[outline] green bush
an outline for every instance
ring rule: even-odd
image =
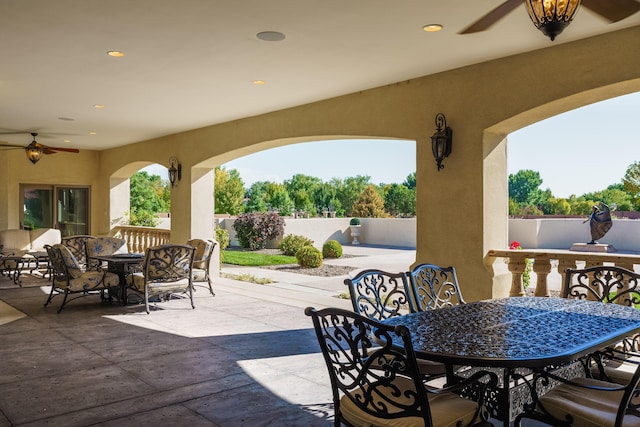
[[[355,218],[351,218],[350,223],[350,225],[361,225],[361,222],[359,218],[353,217]]]
[[[144,210],[132,209],[129,214],[129,225],[133,226],[137,226],[156,227],[160,221],[156,214],[152,212]]]
[[[309,245],[301,248],[296,254],[296,258],[299,265],[303,267],[307,267],[316,268],[322,266],[322,252],[313,246]]]
[[[313,241],[303,236],[290,234],[284,237],[280,243],[279,248],[283,253],[285,255],[291,256],[295,256],[299,249],[305,246],[313,245]]]
[[[216,241],[218,242],[219,248],[221,252],[224,250],[228,247],[230,243],[230,239],[229,234],[227,230],[219,226],[217,226],[215,231]]]
[[[341,258],[343,250],[341,245],[338,241],[334,240],[329,240],[323,245],[322,252],[323,258]]]
[[[237,234],[237,237],[242,247],[252,250],[257,250],[265,247],[268,240],[277,238],[282,236],[284,232],[284,221],[277,213],[271,212],[264,213],[258,212],[240,214],[235,221],[233,227]]]

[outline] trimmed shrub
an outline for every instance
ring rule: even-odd
[[[230,243],[230,239],[229,234],[227,230],[219,226],[217,226],[215,232],[216,240],[218,243],[220,251],[224,250],[228,247]]]
[[[296,254],[296,258],[299,265],[303,267],[307,267],[316,268],[322,266],[322,252],[313,246],[309,245],[301,248]]]
[[[252,250],[256,250],[264,248],[270,239],[276,239],[282,236],[284,232],[284,221],[277,213],[273,212],[262,213],[260,212],[253,212],[239,215],[232,226],[237,233],[237,237],[242,247]]]
[[[342,255],[342,246],[338,241],[334,240],[329,240],[323,245],[322,252],[323,258],[340,258]]]
[[[291,256],[295,256],[299,249],[305,246],[313,245],[313,241],[303,236],[290,234],[284,237],[280,243],[279,248],[283,253],[285,255]]]
[[[356,226],[357,225],[361,225],[361,222],[359,218],[355,217],[350,219],[350,225]]]

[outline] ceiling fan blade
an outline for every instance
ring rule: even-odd
[[[57,152],[58,152],[80,153],[78,149],[70,148],[50,147],[42,145],[41,145],[45,154],[53,154]]]
[[[20,148],[24,148],[26,147],[22,145],[4,144],[0,144],[0,149],[3,148],[11,149]]]
[[[509,13],[519,6],[523,4],[523,0],[508,0],[503,3],[463,30],[458,34],[466,34],[478,32],[486,30]]]
[[[582,0],[582,5],[612,22],[616,22],[626,18],[640,11],[640,3],[634,0]]]

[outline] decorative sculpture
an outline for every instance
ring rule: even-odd
[[[612,227],[611,212],[610,208],[604,202],[599,202],[599,206],[594,204],[590,217],[583,223],[590,222],[590,229],[592,240],[587,244],[598,244],[597,240],[601,239]]]

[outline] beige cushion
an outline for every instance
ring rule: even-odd
[[[185,278],[176,281],[166,282],[151,282],[147,285],[152,289],[151,293],[160,291],[164,289],[169,290],[182,288],[187,289],[189,285],[189,278]],[[127,277],[127,284],[133,287],[139,291],[144,293],[145,283],[145,278],[142,272],[137,272]]]
[[[119,285],[119,277],[115,273],[94,271],[83,272],[79,278],[74,278],[69,281],[68,290],[75,292],[86,290],[90,290],[103,289],[111,287],[115,287]],[[55,286],[63,289],[67,288],[67,283],[64,281],[56,281]]]
[[[207,281],[206,272],[205,270],[196,268],[192,268],[192,280],[198,282],[200,282]]]
[[[57,229],[48,228],[44,229],[31,230],[29,233],[31,242],[31,251],[45,251],[45,245],[53,245],[61,243],[61,232]]]
[[[30,233],[28,230],[12,229],[0,231],[0,244],[5,248],[2,250],[9,251],[29,251],[31,248],[31,244]]]
[[[559,419],[564,419],[570,413],[574,421],[572,425],[583,427],[594,427],[613,426],[615,421],[617,411],[624,391],[605,391],[591,390],[562,383],[540,398],[540,403],[550,414]],[[616,387],[617,384],[586,378],[574,378],[574,382],[585,385],[608,387]]]
[[[476,410],[477,406],[475,402],[462,398],[452,393],[447,393],[440,395],[435,395],[427,393],[430,407],[433,425],[437,427],[455,427],[460,423],[467,426],[472,420]],[[409,427],[416,427],[425,425],[422,418],[414,417],[410,417],[391,419],[376,418],[362,411],[347,397],[343,396],[340,401],[340,410],[342,415],[347,421],[355,426],[369,427],[374,426]],[[394,383],[402,390],[414,390],[414,384],[412,380],[406,378],[398,377]],[[398,397],[393,397],[392,401],[399,401]]]

